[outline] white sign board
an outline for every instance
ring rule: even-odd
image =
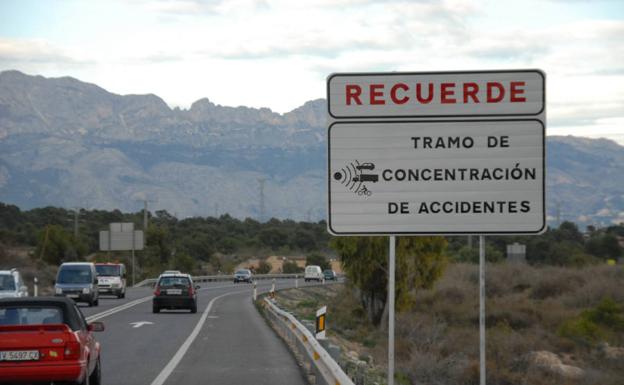
[[[461,72],[344,74],[332,74],[328,79],[328,106],[330,116],[334,118],[401,118],[436,117],[536,116],[545,110],[545,75],[539,70],[518,70],[516,71],[483,71]]]
[[[544,74],[538,70],[457,73],[357,74],[332,75],[328,80],[329,113],[338,119],[328,127],[328,181],[329,231],[336,235],[411,234],[536,234],[545,230],[545,119]],[[419,84],[434,90],[431,103],[415,103],[422,97],[417,90]],[[358,85],[358,100],[346,89],[350,85]],[[490,84],[502,84],[500,94],[495,94],[498,87]],[[451,95],[456,103],[447,103]]]

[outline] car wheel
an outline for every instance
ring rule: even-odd
[[[100,359],[98,356],[98,360],[97,360],[95,369],[89,377],[89,385],[101,385],[101,368]]]
[[[126,293],[124,290],[121,295],[121,298],[125,298],[126,294]]]
[[[190,310],[191,313],[197,313],[197,304],[198,303],[194,302],[191,307]]]
[[[160,308],[158,306],[154,305],[153,306],[153,313],[158,313],[160,312]]]
[[[95,299],[93,303],[95,307],[96,306],[99,306],[99,298],[97,299]]]
[[[91,300],[90,300],[87,302],[89,307],[92,307],[94,304],[95,303]]]

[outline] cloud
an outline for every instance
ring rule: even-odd
[[[5,67],[31,65],[67,65],[71,67],[85,66],[91,64],[92,61],[75,57],[56,46],[42,39],[16,39],[0,38],[0,66]]]

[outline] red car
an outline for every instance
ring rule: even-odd
[[[85,385],[101,385],[100,344],[95,340],[93,332],[104,331],[104,326],[100,321],[87,324],[81,312],[73,301],[65,297],[23,298],[0,299],[0,383],[21,384],[60,382]]]

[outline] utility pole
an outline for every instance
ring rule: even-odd
[[[265,217],[265,211],[264,190],[264,186],[266,179],[267,178],[258,178],[260,195],[259,197],[260,201],[260,213],[259,222],[263,222]]]
[[[78,207],[74,208],[74,240],[77,240],[78,238],[78,220],[79,212],[80,208],[76,208]]]
[[[143,229],[145,235],[147,233],[148,223],[148,202],[153,203],[153,202],[157,202],[156,200],[141,199],[136,201],[143,202],[144,206],[143,221]]]

